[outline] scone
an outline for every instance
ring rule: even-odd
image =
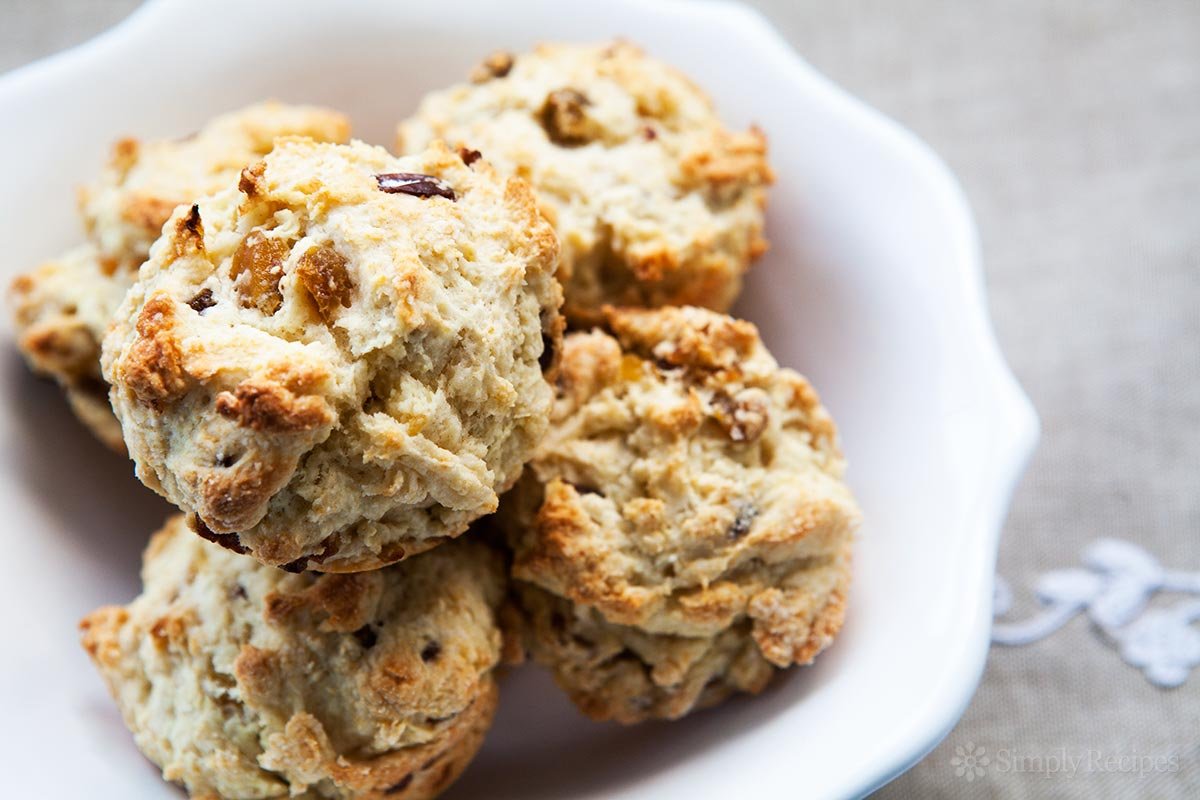
[[[62,388],[75,415],[107,446],[118,451],[124,450],[121,428],[109,405],[108,390],[100,371],[100,344],[105,330],[133,277],[134,272],[105,274],[100,268],[96,246],[89,242],[16,278],[11,285],[10,296],[20,352],[33,371],[55,379]]]
[[[561,291],[553,276],[558,244],[521,179],[500,177],[486,162],[464,158],[439,143],[420,155],[399,159],[366,144],[332,145],[285,138],[263,160],[245,169],[238,184],[175,213],[118,312],[103,349],[104,376],[140,479],[189,514],[198,534],[273,566],[336,572],[373,569],[418,553],[463,532],[473,520],[496,509],[499,493],[511,486],[547,427],[553,392],[543,372],[552,370],[561,338]]]
[[[773,180],[761,131],[730,132],[720,123],[707,96],[684,76],[625,42],[600,45],[543,45],[524,55],[495,54],[473,71],[471,82],[427,95],[412,118],[398,126],[399,150],[415,152],[436,138],[476,150],[498,167],[530,181],[546,215],[554,223],[562,245],[559,276],[564,286],[565,312],[571,325],[596,323],[603,303],[651,307],[690,304],[726,311],[740,291],[742,275],[752,260],[767,248],[762,233],[766,185]]]
[[[528,652],[554,672],[557,680],[587,715],[629,723],[653,717],[675,718],[739,691],[761,691],[776,669],[809,662],[832,641],[842,622],[850,572],[851,539],[860,515],[846,484],[834,423],[805,378],[776,364],[751,324],[696,307],[606,311],[604,328],[566,336],[551,429],[524,476],[503,503],[500,519],[514,553],[513,571]]]
[[[386,570],[350,575],[289,575],[194,537],[178,515],[153,537],[143,560],[143,593],[129,605],[100,608],[81,622],[83,643],[113,695],[140,749],[163,770],[164,778],[182,784],[194,799],[237,800],[244,798],[432,798],[454,780],[479,748],[497,705],[497,689],[493,674],[502,643],[494,612],[503,595],[503,567],[496,555],[481,543],[465,539]]]
[[[124,449],[119,424],[111,411],[99,364],[100,345],[106,328],[148,252],[174,208],[235,182],[242,168],[269,151],[277,136],[303,134],[320,140],[346,142],[350,126],[341,114],[321,108],[263,103],[215,118],[194,135],[183,139],[140,142],[129,138],[118,142],[100,180],[80,190],[79,207],[90,242],[15,279],[11,290],[19,347],[34,370],[58,380],[76,414],[102,441],[116,450]]]
[[[268,153],[278,137],[303,136],[322,141],[343,143],[349,139],[350,127],[346,116],[323,107],[295,106],[268,101],[215,117],[194,134],[183,138],[141,141],[127,137],[114,144],[112,155],[99,180],[80,189],[78,197],[79,211],[90,240],[95,242],[102,269],[105,273],[135,274],[176,207],[222,189],[235,180],[243,168]]]

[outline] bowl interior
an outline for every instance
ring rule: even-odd
[[[755,322],[778,359],[810,376],[840,425],[854,487],[867,518],[856,551],[856,575],[845,632],[814,666],[789,672],[766,692],[675,723],[626,728],[584,721],[540,669],[524,668],[506,677],[499,720],[483,751],[450,796],[500,798],[673,796],[686,788],[693,798],[782,789],[823,798],[862,792],[930,747],[964,703],[982,662],[997,509],[987,492],[1012,477],[994,463],[1005,436],[1016,436],[997,404],[997,379],[981,304],[970,294],[974,254],[968,217],[921,150],[802,66],[754,17],[736,8],[704,4],[580,4],[567,13],[547,2],[402,4],[384,0],[345,4],[219,1],[204,4],[158,3],[88,47],[0,82],[0,140],[16,158],[0,191],[0,237],[6,242],[5,279],[81,238],[72,205],[74,187],[97,171],[110,141],[123,134],[182,136],[212,115],[264,97],[327,104],[350,113],[358,137],[390,146],[393,128],[425,91],[459,80],[479,57],[496,48],[522,49],[540,40],[626,37],[688,72],[713,95],[727,124],[765,129],[778,175],[767,214],[771,251],[754,267],[737,313]],[[14,754],[35,764],[47,758],[38,742],[57,741],[77,756],[77,767],[59,776],[64,797],[111,786],[115,796],[176,797],[140,757],[71,632],[78,617],[100,604],[126,601],[136,593],[139,550],[170,509],[132,478],[130,463],[103,450],[74,422],[55,388],[30,377],[6,340],[0,389],[0,506],[6,509],[4,544],[15,573],[0,586],[0,617],[25,645],[6,654],[2,697]],[[163,35],[184,25],[188,37]]]

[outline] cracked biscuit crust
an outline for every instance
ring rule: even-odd
[[[493,673],[502,644],[494,613],[504,594],[502,559],[481,543],[465,539],[385,570],[348,575],[286,574],[194,537],[177,515],[151,541],[143,560],[143,593],[129,605],[100,608],[81,622],[83,644],[106,682],[141,750],[163,770],[164,778],[183,784],[195,798],[380,798],[416,800],[435,796],[456,778],[480,746],[496,707],[497,691]]]
[[[494,54],[472,73],[472,82],[427,95],[412,118],[398,126],[400,151],[418,150],[435,138],[477,150],[499,167],[531,182],[546,215],[554,224],[563,246],[559,276],[564,286],[566,316],[573,325],[593,324],[603,303],[631,306],[697,305],[726,311],[736,298],[748,263],[767,249],[762,235],[765,188],[773,178],[766,160],[766,143],[761,131],[732,132],[723,127],[706,96],[684,76],[625,42],[602,45],[544,45],[522,55]]]
[[[177,211],[128,294],[105,343],[104,370],[139,478],[188,513],[199,534],[273,566],[337,572],[371,569],[414,555],[463,532],[474,519],[493,511],[546,430],[553,393],[543,373],[552,371],[561,342],[560,290],[553,276],[558,244],[522,180],[501,178],[485,161],[466,161],[440,144],[418,156],[400,159],[362,143],[340,146],[286,138],[263,160],[243,171],[239,185]]]
[[[117,143],[100,180],[80,190],[80,209],[88,234],[89,242],[16,278],[10,291],[20,348],[33,370],[54,378],[63,388],[76,415],[111,449],[125,450],[119,424],[112,412],[99,365],[100,345],[108,325],[149,250],[176,205],[194,200],[235,181],[241,169],[270,150],[277,136],[306,135],[320,140],[345,141],[350,131],[344,116],[321,108],[283,105],[269,101],[215,118],[195,134],[185,139],[141,141],[126,138]]]
[[[343,115],[326,109],[306,106],[293,106],[267,101],[216,117],[193,135],[181,138],[144,141],[126,137],[115,144],[109,162],[98,181],[79,189],[78,208],[90,239],[96,243],[99,260],[109,272],[136,272],[176,207],[222,189],[235,180],[243,167],[269,153],[276,139],[286,136],[305,136],[319,141],[344,142],[349,139],[349,123]]]
[[[630,722],[652,717],[678,717],[696,706],[716,702],[733,690],[761,690],[774,668],[810,662],[840,629],[848,583],[851,539],[859,519],[858,507],[842,479],[843,463],[833,422],[805,378],[776,364],[751,324],[695,307],[653,310],[607,310],[605,328],[566,337],[551,430],[501,512],[514,553],[513,576],[525,584],[518,593],[525,613],[527,644],[534,658],[550,666],[579,705],[590,715]]]

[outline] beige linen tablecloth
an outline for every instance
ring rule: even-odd
[[[1016,595],[1014,617],[1032,615],[1031,586],[1050,569],[1078,566],[1080,549],[1101,536],[1136,541],[1170,568],[1200,571],[1200,108],[1200,0],[840,0],[757,0],[757,4],[806,58],[846,88],[910,127],[941,153],[964,183],[980,223],[993,313],[1001,344],[1044,421],[1044,440],[1016,496],[999,562]],[[877,794],[881,798],[1200,798],[1200,669],[1178,689],[1157,689],[1078,617],[1055,634],[1029,647],[993,648],[980,689],[961,723],[928,758]],[[136,0],[1,0],[0,70],[84,40],[130,12]]]

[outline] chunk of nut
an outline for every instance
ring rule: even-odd
[[[724,429],[731,441],[741,444],[748,444],[757,440],[766,428],[769,421],[769,406],[768,397],[763,390],[756,388],[746,388],[731,396],[723,393],[715,396],[712,401],[715,418]]]

